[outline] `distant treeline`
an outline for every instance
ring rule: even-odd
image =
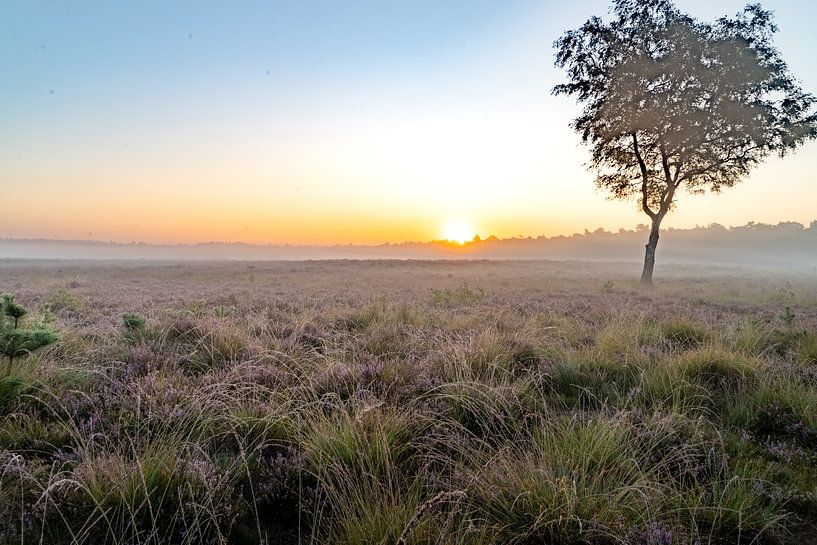
[[[272,260],[325,259],[548,259],[569,260],[636,261],[642,260],[648,227],[640,224],[635,230],[606,231],[599,229],[569,236],[497,238],[477,239],[461,245],[445,241],[415,242],[366,246],[362,245],[304,246],[209,242],[205,243],[170,245],[69,240],[27,239],[0,239],[0,257],[23,259],[130,259],[191,260]],[[807,227],[797,222],[784,222],[773,225],[750,222],[745,226],[727,227],[717,224],[687,229],[668,229],[663,232],[659,251],[664,262],[702,263],[796,269],[809,269],[817,267],[817,220]]]

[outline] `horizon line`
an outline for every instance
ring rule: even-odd
[[[482,237],[476,234],[472,240],[459,241],[447,239],[417,240],[408,240],[399,242],[363,243],[303,244],[285,243],[264,243],[240,241],[221,241],[215,240],[192,242],[150,242],[141,240],[123,241],[94,239],[80,239],[37,237],[0,237],[1,242],[26,242],[30,243],[45,242],[93,244],[125,246],[184,247],[206,246],[208,245],[265,247],[326,249],[339,248],[376,248],[415,245],[447,245],[455,248],[482,243],[527,240],[549,240],[563,238],[582,237],[595,234],[619,234],[630,233],[635,234],[650,229],[647,224],[638,224],[635,228],[629,229],[622,227],[615,231],[610,231],[602,227],[592,230],[585,228],[583,233],[578,232],[556,235],[518,235],[503,238],[492,235]],[[688,231],[718,228],[730,230],[752,227],[778,227],[784,225],[799,225],[804,230],[817,229],[817,219],[813,219],[808,225],[797,221],[781,221],[775,224],[751,221],[740,225],[724,225],[717,222],[691,227],[669,227],[664,231]]]

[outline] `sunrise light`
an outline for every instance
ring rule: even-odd
[[[462,244],[467,241],[472,240],[475,235],[474,230],[470,223],[461,219],[452,219],[445,223],[443,230],[443,236],[445,240]]]

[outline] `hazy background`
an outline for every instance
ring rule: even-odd
[[[127,244],[104,242],[0,239],[0,256],[21,259],[97,259],[160,260],[284,260],[331,259],[541,259],[638,262],[643,256],[647,227],[642,224],[633,230],[620,230],[614,233],[600,229],[566,236],[476,240],[462,245],[441,241],[361,246],[355,245],[310,246],[203,243],[184,245]],[[690,229],[669,229],[664,232],[659,250],[659,269],[670,270],[677,264],[707,264],[756,269],[812,273],[817,271],[817,220],[807,226],[792,222],[771,225],[754,223],[730,229],[718,224]]]
[[[552,40],[593,14],[606,14],[609,0],[560,1],[282,2],[42,2],[6,0],[0,9],[0,120],[0,183],[4,205],[0,220],[1,237],[113,240],[118,242],[191,243],[216,240],[269,244],[371,244],[443,238],[445,223],[459,219],[482,237],[549,236],[602,229],[633,228],[646,219],[632,203],[612,203],[596,191],[584,164],[588,157],[567,125],[577,109],[570,99],[548,94],[562,76],[553,66]],[[678,210],[667,217],[666,227],[794,221],[809,225],[817,202],[817,142],[811,142],[785,161],[771,159],[747,181],[719,197],[680,195]],[[806,89],[817,92],[816,35],[817,2],[806,0],[766,0],[763,5],[774,10],[781,29],[776,42]],[[738,12],[744,1],[679,0],[680,7],[705,20]]]

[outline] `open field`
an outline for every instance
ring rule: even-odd
[[[31,309],[33,322],[51,312],[61,341],[10,366],[0,361],[0,543],[101,543],[529,544],[575,543],[649,545],[752,543],[811,543],[817,536],[817,274],[785,276],[735,269],[662,266],[652,291],[637,287],[639,265],[543,262],[250,262],[183,264],[0,261],[0,288]],[[125,312],[145,317],[145,324],[122,325]]]

